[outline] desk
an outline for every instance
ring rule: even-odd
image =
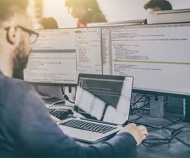
[[[190,147],[187,146],[182,143],[174,138],[169,144],[166,144],[158,146],[151,147],[147,147],[142,144],[138,146],[137,147],[129,156],[131,158],[189,158],[190,156]],[[190,128],[188,128],[188,131],[184,131],[179,135],[183,137],[179,137],[184,139],[182,140],[186,140],[186,142],[190,143]],[[181,127],[185,125],[190,125],[189,123],[185,123],[183,122],[173,126],[169,126],[172,128],[176,128],[174,129]]]
[[[189,158],[190,156],[190,147],[187,146],[182,143],[174,138],[169,144],[167,144],[151,147],[147,147],[142,144],[136,147],[136,149],[131,152],[128,157],[131,158]],[[187,141],[190,145],[190,128],[188,128],[188,133],[187,131],[180,134],[184,135],[183,136],[183,140],[187,140],[186,143]],[[188,127],[190,127],[190,123],[185,123],[183,122],[176,125],[172,126],[169,127],[176,129],[183,126],[188,125]],[[86,144],[80,142],[78,143],[85,146],[88,144]]]
[[[142,144],[138,146],[137,147],[134,151],[133,150],[129,156],[131,158],[189,158],[190,156],[190,148],[179,141],[177,139],[173,138],[171,142],[168,144],[160,145],[158,146],[148,147]],[[184,138],[182,139],[187,141],[186,142],[190,144],[190,123],[183,122],[172,125],[171,125],[167,127],[173,129],[177,129],[179,128],[187,125],[189,127],[187,128],[183,128],[187,130],[186,131],[184,130],[179,134],[180,138]],[[86,144],[79,142],[82,145],[88,145]],[[149,132],[150,135],[154,132],[150,131]],[[164,129],[160,129],[160,131],[164,131]]]

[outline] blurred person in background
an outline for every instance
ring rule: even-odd
[[[69,13],[73,16],[72,17],[77,19],[77,27],[87,27],[88,23],[94,23],[103,22],[107,22],[107,20],[105,16],[102,12],[99,6],[97,1],[95,0],[65,0],[65,6],[69,7],[68,8]]]
[[[170,2],[166,0],[151,0],[144,5],[144,9],[146,9],[148,13],[150,13],[156,11],[168,10],[172,10],[172,6]]]
[[[43,29],[57,29],[58,27],[57,21],[52,17],[44,17],[39,20],[40,28]]]

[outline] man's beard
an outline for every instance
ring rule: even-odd
[[[22,79],[22,81],[24,77],[23,73],[24,74],[23,72],[27,65],[28,60],[28,56],[29,56],[25,47],[25,43],[24,40],[21,40],[18,47],[16,48],[14,52],[15,56],[13,60],[13,78]]]

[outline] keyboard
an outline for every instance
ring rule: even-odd
[[[106,125],[98,124],[91,122],[84,121],[80,120],[71,120],[67,121],[61,124],[68,127],[71,127],[84,130],[86,131],[97,132],[95,133],[100,133],[104,134],[116,128],[117,127],[113,127]]]
[[[50,114],[56,117],[61,120],[65,119],[70,115],[72,114],[72,110],[71,109],[67,109],[55,108],[51,107],[50,109],[49,107],[49,114]]]

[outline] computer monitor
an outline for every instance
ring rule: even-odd
[[[40,84],[45,85],[77,85],[78,74],[81,73],[102,74],[101,37],[101,28],[63,28],[61,29],[38,30],[40,35],[37,41],[33,46],[29,59],[27,67],[24,71],[24,80],[28,82]]]
[[[103,74],[123,75],[134,76],[134,82],[133,87],[134,91],[139,91],[163,94],[168,94],[182,96],[190,96],[190,83],[189,85],[190,77],[190,55],[189,51],[190,47],[190,23],[178,23],[174,24],[160,24],[144,25],[122,26],[112,26],[102,28],[102,34],[103,65]]]

